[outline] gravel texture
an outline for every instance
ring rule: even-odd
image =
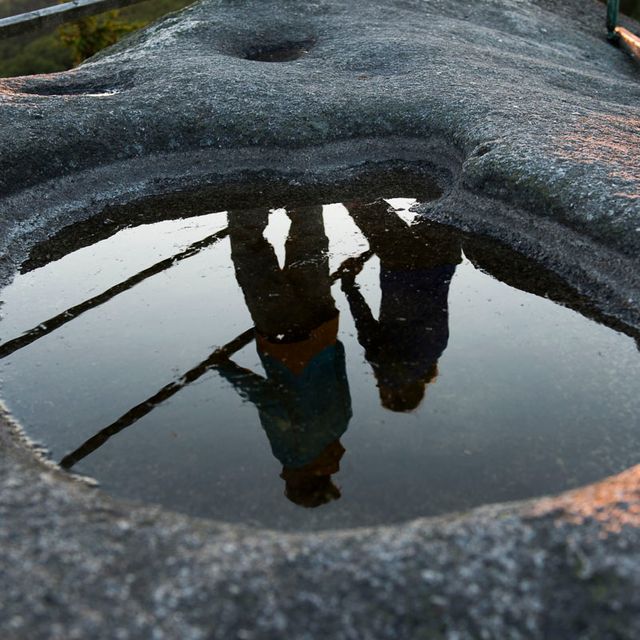
[[[159,216],[188,207],[190,193],[206,184],[213,210],[255,194],[269,205],[328,192],[379,169],[413,167],[428,172],[443,190],[443,197],[421,209],[424,216],[490,235],[542,263],[592,300],[600,312],[636,331],[640,328],[640,68],[605,40],[603,5],[587,0],[542,0],[380,1],[204,0],[125,40],[69,73],[0,80],[0,281],[7,280],[36,244],[73,222],[147,209]],[[38,457],[6,415],[0,423],[0,637],[7,640],[94,638],[333,638],[435,638],[640,638],[640,466],[587,489],[524,504],[489,506],[470,513],[390,527],[297,536],[197,520],[151,508],[114,501],[94,488],[70,479]],[[281,55],[299,58],[282,63],[255,59]],[[161,199],[166,192],[184,192],[175,202]]]

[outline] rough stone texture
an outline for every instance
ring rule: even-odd
[[[445,191],[442,199],[423,208],[423,215],[494,236],[546,265],[595,301],[603,313],[638,330],[640,219],[640,70],[604,40],[604,7],[588,1],[463,0],[459,2],[403,0],[294,2],[290,0],[209,0],[170,17],[68,73],[0,81],[0,278],[6,279],[36,243],[70,223],[167,190],[188,190],[206,182],[217,196],[246,180],[256,192],[276,186],[293,190],[325,187],[369,171],[372,167],[414,164],[430,171]],[[5,417],[0,428],[0,635],[3,639],[72,638],[639,638],[640,625],[640,468],[573,494],[526,504],[488,507],[467,514],[391,527],[299,537],[227,526],[117,502],[45,465],[16,437]],[[251,61],[261,49],[284,45],[311,48],[301,59],[282,63]]]
[[[364,639],[431,638],[636,638],[640,628],[640,514],[630,515],[627,505],[640,502],[640,466],[600,487],[596,512],[590,513],[591,496],[578,492],[536,504],[485,508],[463,516],[417,521],[404,526],[299,536],[227,526],[115,502],[53,470],[40,469],[2,433],[0,560],[4,591],[0,606],[3,639],[35,638],[343,638]]]
[[[640,243],[638,152],[640,148],[640,70],[629,58],[604,41],[601,5],[580,0],[563,4],[559,15],[554,6],[521,0],[328,2],[218,0],[194,5],[114,47],[70,73],[0,81],[0,192],[2,198],[2,248],[17,260],[21,242],[41,237],[72,219],[97,213],[107,204],[203,183],[279,179],[294,183],[326,182],[364,163],[412,160],[431,166],[449,194],[431,213],[443,219],[476,226],[532,253],[583,288],[593,287],[614,313],[632,320],[628,299],[638,300],[638,277],[631,277]],[[309,53],[294,62],[272,63],[244,59],[259,49],[294,43],[310,47]],[[571,251],[551,243],[560,220]],[[554,231],[543,228],[551,218]]]

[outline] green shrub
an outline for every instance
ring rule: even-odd
[[[71,50],[73,64],[75,65],[92,56],[100,50],[117,42],[120,38],[142,26],[143,22],[129,22],[119,19],[119,11],[112,11],[97,17],[87,17],[59,28],[59,37],[62,43]]]

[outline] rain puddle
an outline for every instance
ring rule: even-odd
[[[3,399],[29,435],[66,469],[95,478],[107,492],[199,516],[289,530],[304,530],[390,523],[565,490],[612,475],[640,461],[640,358],[633,334],[597,315],[589,303],[552,276],[509,251],[442,226],[420,221],[408,210],[413,200],[399,198],[289,209],[220,212],[122,229],[90,246],[69,249],[64,236],[31,261],[1,293],[0,351]]]

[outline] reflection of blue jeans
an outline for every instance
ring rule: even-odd
[[[315,460],[329,444],[338,439],[346,430],[352,414],[350,396],[346,372],[344,346],[339,342],[318,352],[299,375],[294,374],[282,363],[269,355],[261,353],[260,357],[270,384],[274,386],[268,406],[258,404],[261,423],[267,434],[275,457],[286,467],[301,467]]]
[[[324,231],[321,207],[312,207],[288,212],[291,224],[286,243],[286,255],[284,268],[280,268],[274,249],[263,235],[268,219],[268,210],[229,212],[229,225],[231,253],[237,281],[240,286],[256,329],[264,336],[273,339],[280,334],[293,339],[304,339],[311,330],[337,314],[331,291],[331,283],[329,275],[328,239]]]
[[[372,346],[371,360],[376,366],[379,382],[385,385],[398,387],[412,381],[423,380],[446,348],[449,336],[448,319],[448,295],[450,283],[457,265],[444,265],[426,269],[404,270],[394,270],[386,268],[382,264],[380,276],[381,298],[377,344]]]

